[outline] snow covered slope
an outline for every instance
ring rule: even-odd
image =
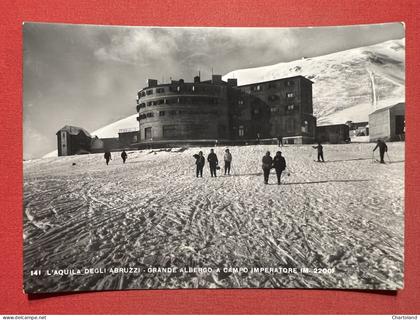
[[[235,77],[240,85],[300,75],[307,77],[313,81],[313,92],[314,112],[318,119],[318,124],[328,124],[343,123],[348,120],[357,121],[367,121],[368,114],[374,110],[371,106],[373,101],[372,78],[378,103],[377,108],[383,107],[391,104],[405,101],[405,39],[392,40],[366,47],[357,48],[317,57],[304,59],[262,67],[238,70],[233,71],[225,75],[223,79]],[[343,119],[343,111],[353,107],[352,111],[347,112]]]
[[[92,136],[97,136],[100,138],[107,138],[118,137],[118,131],[121,129],[134,128],[138,128],[138,122],[136,119],[138,115],[137,113],[117,121],[99,129],[91,133]]]

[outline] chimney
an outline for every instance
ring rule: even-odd
[[[212,75],[212,82],[213,84],[217,83],[221,83],[222,81],[222,76],[220,75]]]
[[[194,79],[194,83],[200,83],[200,76],[195,76]]]
[[[154,87],[158,85],[158,81],[154,79],[148,79],[147,82],[147,86],[150,87]]]
[[[236,79],[231,78],[227,80],[229,86],[233,86],[231,87],[237,86],[237,79]]]

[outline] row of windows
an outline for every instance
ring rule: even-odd
[[[270,89],[277,88],[281,85],[280,84],[279,82],[268,82],[270,83],[253,85],[250,87],[250,91],[262,91],[266,89]],[[293,80],[288,80],[285,82],[285,86],[288,87],[292,87],[295,85],[295,81]]]
[[[280,96],[276,94],[274,94],[269,96],[268,95],[268,100],[272,102],[280,99]],[[288,92],[286,95],[287,98],[290,99],[294,98],[295,96],[296,95],[292,92]],[[243,105],[245,103],[243,99],[239,99],[238,102],[239,105]]]
[[[143,91],[139,92],[138,95],[139,98],[151,95],[155,92],[156,93],[164,93],[168,91],[171,92],[190,92],[199,93],[197,92],[203,93],[220,94],[221,90],[221,88],[219,87],[215,87],[191,85],[176,85],[178,86],[161,87],[154,89],[150,89]]]
[[[144,113],[139,115],[138,120],[142,120],[148,118],[152,118],[156,116],[162,117],[167,115],[171,116],[184,114],[182,115],[219,115],[219,111],[211,111],[205,110],[207,111],[191,110],[170,110],[168,111],[160,111],[156,113],[152,112]]]
[[[142,103],[138,105],[137,106],[137,111],[140,111],[138,110],[147,106],[153,106],[165,104],[216,104],[220,103],[218,98],[210,97],[178,97],[176,98],[171,98],[149,101],[146,103]]]
[[[295,105],[294,104],[290,104],[285,107],[285,111],[289,111],[290,112],[297,109]],[[281,107],[271,107],[270,110],[271,113],[277,113],[281,112],[283,108]]]

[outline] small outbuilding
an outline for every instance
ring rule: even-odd
[[[403,102],[394,105],[379,109],[373,112],[369,116],[369,127],[370,141],[375,141],[378,139],[382,139],[386,141],[405,141],[405,103]]]
[[[92,138],[88,131],[82,128],[74,126],[66,125],[56,133],[57,137],[57,144],[58,156],[64,156],[89,153],[91,148],[91,144]]]
[[[340,143],[344,143],[349,141],[349,126],[345,124],[336,124],[334,125],[317,126],[316,129],[316,136],[317,142],[324,143],[331,143],[335,144]]]

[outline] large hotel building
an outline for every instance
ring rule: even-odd
[[[159,85],[157,80],[148,79],[147,87],[138,92],[137,107],[139,126],[139,142],[182,140],[241,140],[277,138],[282,137],[285,143],[311,143],[315,140],[316,119],[313,115],[312,94],[312,81],[300,76],[238,86],[236,78],[223,81],[221,75],[213,75],[211,80],[201,81],[199,76],[194,78],[194,82],[188,83],[182,79]]]

